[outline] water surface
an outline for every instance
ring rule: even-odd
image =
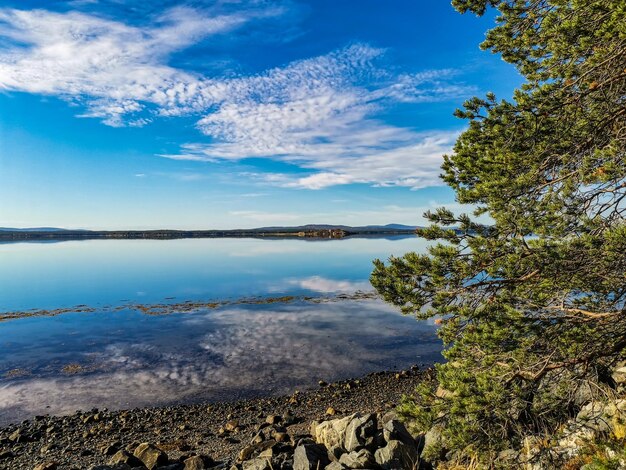
[[[440,346],[432,326],[401,315],[378,299],[352,295],[358,291],[370,291],[371,260],[425,249],[422,241],[412,237],[395,240],[357,238],[327,241],[231,239],[77,241],[57,243],[21,243],[0,245],[0,312],[18,311],[26,313],[18,319],[0,322],[0,424],[18,420],[37,414],[64,413],[95,407],[118,408],[218,400],[288,392],[314,385],[319,379],[332,380],[357,376],[376,370],[407,367],[415,363],[431,363],[439,359]],[[147,315],[132,305],[179,304],[189,301],[231,301],[215,308],[201,307],[182,312],[176,306],[159,315]],[[86,304],[92,312],[28,316],[28,310],[66,308]],[[282,302],[241,303],[236,300],[280,296],[304,296]]]

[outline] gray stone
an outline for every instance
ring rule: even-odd
[[[612,377],[617,385],[621,385],[626,384],[626,361],[620,361],[615,367],[612,372]]]
[[[399,440],[390,440],[385,447],[378,449],[375,453],[375,459],[376,463],[386,470],[389,470],[399,468],[405,468],[407,469],[418,468],[419,458],[416,446],[412,445],[408,445]]]
[[[436,424],[428,430],[424,436],[423,447],[421,455],[428,460],[437,459],[444,455],[446,450],[442,432],[443,432],[443,426],[439,424]]]
[[[342,455],[338,462],[352,469],[368,469],[374,467],[376,463],[374,455],[367,449],[361,449],[361,450],[348,453]]]
[[[339,460],[341,456],[342,455],[346,453],[346,451],[343,447],[339,446],[335,446],[328,449],[328,455],[331,461],[339,461]]]
[[[408,431],[402,422],[396,419],[391,419],[383,423],[383,433],[385,441],[398,440],[402,442],[407,445],[417,447],[418,442],[413,437]]]
[[[343,446],[349,453],[372,444],[377,428],[375,415],[371,414],[365,415],[355,415],[346,428],[344,438],[344,442]]]
[[[311,427],[311,433],[318,444],[322,444],[329,448],[337,446],[343,447],[346,429],[350,423],[357,415],[353,415],[343,418],[326,421],[319,423],[314,422]]]
[[[294,456],[293,470],[316,470],[324,468],[330,463],[326,449],[322,446],[315,444],[304,444],[299,446],[295,449]]]
[[[608,432],[610,429],[610,418],[606,416],[605,411],[606,405],[600,402],[590,402],[580,410],[574,422],[574,428],[584,429],[596,432]]]
[[[269,460],[262,458],[257,458],[243,462],[243,470],[272,470],[271,464],[270,464]]]
[[[152,470],[160,466],[165,466],[168,462],[168,458],[167,454],[155,446],[149,443],[142,443],[134,450],[134,456],[141,460],[148,470]]]

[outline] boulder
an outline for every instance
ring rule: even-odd
[[[572,431],[576,430],[585,430],[585,433],[590,435],[596,432],[607,432],[610,428],[610,417],[605,414],[606,405],[597,401],[592,401],[583,407],[579,412],[572,424]]]
[[[125,450],[120,450],[111,457],[109,461],[109,465],[114,465],[125,464],[131,467],[143,466],[143,463],[136,457]]]
[[[326,466],[325,470],[350,470],[346,466],[338,462],[332,462],[327,466]]]
[[[210,468],[210,467],[203,457],[199,456],[193,456],[184,460],[184,470],[202,470]]]
[[[342,447],[337,445],[332,447],[328,449],[328,455],[330,460],[333,461],[339,461],[341,455],[345,454],[346,450]]]
[[[377,464],[374,456],[369,450],[365,449],[361,449],[361,450],[343,454],[338,462],[346,466],[351,469],[368,469],[373,467]]]
[[[267,459],[260,458],[256,458],[251,460],[245,461],[242,466],[243,470],[272,470],[272,467],[270,463]]]
[[[398,440],[390,440],[385,447],[378,449],[375,453],[375,462],[385,470],[390,470],[400,468],[412,469],[413,468],[418,468],[419,458],[416,445],[408,445],[402,441]]]
[[[314,422],[311,427],[311,433],[318,444],[322,444],[329,448],[337,446],[343,447],[346,429],[350,423],[357,415],[353,415],[344,418],[326,421],[319,423]]]
[[[440,424],[436,424],[428,430],[424,436],[423,447],[421,455],[428,460],[437,460],[443,457],[446,453],[445,444],[443,436],[443,426]]]
[[[324,468],[330,463],[326,450],[323,446],[315,444],[303,444],[296,447],[294,454],[293,470],[316,470]]]
[[[615,382],[618,386],[626,384],[626,361],[620,361],[615,367],[612,372],[612,377]]]
[[[268,440],[264,441],[244,447],[240,452],[238,456],[239,461],[244,461],[249,460],[253,457],[257,457],[261,453],[271,448],[276,444],[276,440]]]
[[[356,415],[349,423],[345,430],[343,446],[348,452],[352,452],[364,447],[370,446],[374,440],[373,438],[377,429],[376,416],[372,414],[365,415]]]
[[[148,443],[142,443],[134,450],[134,456],[141,460],[148,470],[152,470],[160,466],[165,466],[168,462],[168,458],[167,454],[152,444]]]
[[[415,447],[419,447],[419,445],[423,439],[422,435],[418,441],[410,434],[402,422],[396,419],[391,419],[383,423],[383,434],[385,441],[398,440],[409,446]]]

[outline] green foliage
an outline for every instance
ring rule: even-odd
[[[466,215],[456,216],[445,208],[425,215],[433,225],[419,232],[425,238],[436,242],[425,256],[411,253],[384,263],[376,259],[371,282],[385,299],[421,319],[438,318],[447,362],[437,367],[439,391],[426,384],[402,409],[421,427],[443,422],[448,448],[489,462],[502,449],[518,444],[524,435],[552,430],[576,410],[578,389],[588,383],[598,384],[597,391],[607,388],[606,369],[625,354],[626,338],[626,4],[623,0],[453,0],[458,11],[483,14],[489,6],[499,9],[498,25],[489,32],[483,46],[515,65],[526,81],[510,101],[498,101],[493,94],[469,100],[455,115],[468,121],[468,126],[443,164],[443,180],[455,190],[459,202],[476,206],[473,216],[488,215],[494,223],[485,227]]]

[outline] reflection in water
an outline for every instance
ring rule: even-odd
[[[19,312],[12,321],[0,321],[0,424],[18,420],[37,414],[70,412],[95,407],[119,408],[225,399],[283,392],[316,384],[318,379],[331,380],[357,376],[372,371],[438,360],[440,348],[432,324],[419,323],[366,294],[354,295],[355,291],[372,292],[368,281],[373,259],[424,250],[424,242],[414,237],[397,240],[351,239],[329,241],[230,239],[76,241],[52,244],[18,243],[0,245],[0,313]],[[235,301],[255,297],[289,298],[289,302],[260,303]],[[301,302],[302,297],[315,296],[312,302]]]
[[[129,407],[223,399],[292,391],[296,388],[313,385],[321,378],[331,380],[364,374],[370,371],[438,360],[440,347],[432,326],[399,315],[377,300],[363,300],[314,304],[307,303],[241,306],[186,314],[150,317],[134,312],[115,312],[104,314],[71,314],[48,318],[32,318],[7,323],[0,347],[0,373],[5,374],[13,369],[28,370],[29,376],[0,378],[0,420],[4,423],[43,413],[65,413],[93,407],[125,408]],[[62,370],[68,364],[80,365],[83,371],[70,375]]]
[[[371,291],[373,286],[367,281],[359,281],[337,280],[327,278],[320,276],[312,276],[307,278],[297,279],[291,279],[287,281],[289,285],[294,285],[309,291],[321,293],[352,293],[358,291]]]
[[[373,258],[387,259],[391,254],[400,255],[410,251],[423,251],[425,241],[413,237],[393,241],[381,239],[352,239],[311,242],[299,240],[233,239],[133,240],[111,240],[77,241],[51,244],[19,243],[0,245],[0,311],[62,308],[85,304],[91,307],[108,305],[113,306],[131,303],[158,303],[169,297],[175,297],[178,301],[195,300],[220,300],[278,293],[286,295],[299,295],[314,292],[339,292],[331,286],[334,281],[358,284],[357,289],[367,288]]]

